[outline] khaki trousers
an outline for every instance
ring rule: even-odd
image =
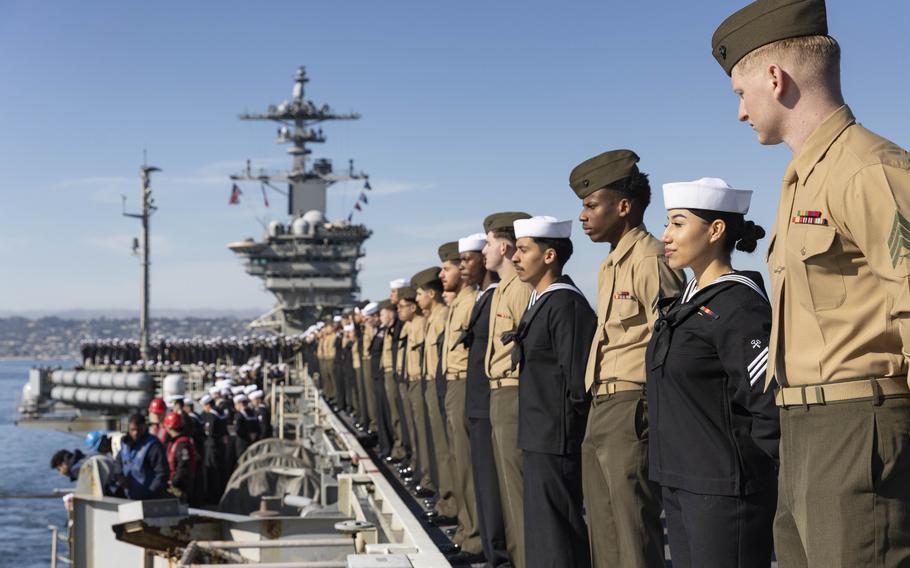
[[[492,427],[493,448],[502,501],[508,551],[516,568],[526,567],[525,561],[522,458],[518,445],[518,386],[510,386],[491,390],[490,397],[490,419]]]
[[[426,383],[425,399],[433,443],[433,454],[431,458],[435,460],[439,494],[436,507],[438,513],[445,516],[456,517],[461,507],[460,497],[456,492],[456,487],[449,441],[445,423],[439,405],[439,398],[435,379],[428,379]],[[460,545],[460,538],[456,538],[452,541]]]
[[[407,383],[409,407],[410,413],[408,427],[410,431],[413,421],[413,430],[412,439],[416,448],[417,460],[414,469],[415,476],[421,480],[421,485],[436,492],[436,487],[429,478],[430,456],[430,439],[427,424],[426,410],[422,385],[420,380],[414,380]]]
[[[643,393],[630,391],[595,398],[589,412],[585,436],[582,446],[582,479],[592,564],[593,568],[608,568],[618,566],[633,568],[665,568],[662,524],[660,518],[662,507],[660,486],[648,479],[648,460],[647,403]]]
[[[806,567],[819,568],[888,567],[910,565],[910,418],[910,398],[882,399],[879,406],[870,401],[858,401],[801,407],[782,408],[780,412],[781,430],[778,505],[774,525],[775,550],[780,568]]]
[[[336,396],[334,370],[333,360],[325,358],[326,359],[320,359],[320,366],[321,376],[323,380],[323,389],[326,396],[329,400],[334,400]]]
[[[400,411],[403,410],[403,401],[400,400],[400,393],[399,386],[395,380],[392,371],[384,370],[384,380],[385,392],[389,408],[390,416],[392,439],[392,445],[390,456],[394,459],[400,460],[405,458],[407,454],[405,449],[406,442],[403,430],[403,418]]]
[[[446,417],[450,444],[452,470],[454,474],[455,492],[459,503],[458,518],[458,528],[454,539],[465,552],[475,554],[483,551],[479,528],[476,498],[474,488],[468,423],[465,413],[466,379],[448,381],[445,396]]]
[[[372,377],[372,369],[370,365],[370,359],[364,359],[363,364],[360,369],[361,383],[361,392],[365,393],[366,405],[366,419],[368,430],[375,433],[378,432],[378,418],[379,412],[377,402],[376,391]]]

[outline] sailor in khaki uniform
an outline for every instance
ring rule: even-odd
[[[664,254],[664,244],[647,231],[642,222],[651,194],[648,176],[637,169],[639,157],[629,149],[604,152],[578,165],[570,174],[569,185],[582,201],[582,211],[579,217],[584,231],[593,242],[610,242],[611,249],[598,274],[597,329],[588,359],[585,375],[585,389],[593,398],[582,448],[584,493],[593,567],[664,567],[664,555],[660,489],[648,476],[648,431],[644,357],[657,315],[658,299],[677,297],[685,280],[683,272],[669,269]]]
[[[477,518],[477,510],[471,466],[471,455],[467,419],[465,414],[466,384],[468,361],[468,349],[461,343],[457,343],[467,329],[477,293],[475,287],[467,285],[462,279],[459,268],[461,261],[459,240],[440,246],[439,254],[442,265],[441,275],[444,291],[455,296],[449,304],[441,353],[441,374],[446,383],[444,402],[451,461],[459,506],[458,517],[458,528],[454,540],[461,546],[462,552],[457,561],[467,563],[482,561],[483,557]]]
[[[515,251],[515,235],[513,226],[514,220],[531,218],[528,214],[521,212],[503,212],[489,215],[483,222],[488,239],[483,250],[486,268],[499,274],[501,280],[491,299],[489,333],[485,363],[486,373],[490,381],[490,418],[492,429],[493,447],[502,500],[508,550],[514,566],[521,568],[525,567],[524,548],[524,529],[522,499],[523,490],[521,452],[518,448],[518,383],[519,369],[512,367],[512,351],[514,343],[503,344],[503,334],[514,333],[531,297],[531,287],[519,280],[511,259]]]
[[[910,315],[910,153],[858,124],[840,91],[840,48],[828,34],[824,0],[759,0],[732,15],[719,26],[712,40],[713,55],[732,79],[732,89],[740,97],[739,120],[750,122],[761,144],[786,143],[793,155],[784,177],[777,216],[769,247],[773,315],[768,364],[768,382],[777,379],[781,427],[779,497],[774,529],[775,546],[780,566],[895,566],[910,563],[910,389],[907,383]]]

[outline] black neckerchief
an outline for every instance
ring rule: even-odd
[[[493,289],[488,288],[489,294],[485,289],[481,297],[475,305],[470,319],[466,328],[453,345],[450,350],[453,350],[460,345],[464,344],[465,348],[469,349],[473,342],[475,335],[473,329],[485,307],[491,301]]]
[[[682,296],[659,300],[658,309],[661,315],[654,326],[652,340],[654,345],[653,354],[653,360],[650,366],[650,370],[658,369],[664,365],[669,349],[673,329],[679,326],[702,307],[721,293],[741,284],[734,282],[724,282],[705,288],[704,293],[699,292],[687,303],[681,303]]]
[[[514,332],[507,332],[502,335],[501,341],[505,345],[511,342],[515,343],[511,352],[512,361],[511,370],[514,371],[524,357],[522,341],[527,337],[529,326],[547,300],[551,298],[557,290],[554,290],[548,293],[545,293],[537,297],[535,302],[525,311],[520,321],[518,326]],[[574,287],[574,282],[567,276],[558,279],[554,284],[568,284]]]

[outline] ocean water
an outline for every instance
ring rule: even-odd
[[[61,498],[37,499],[22,496],[48,495],[56,488],[70,487],[74,484],[49,467],[50,457],[60,448],[81,448],[84,434],[77,435],[47,430],[15,427],[16,405],[30,368],[39,364],[44,365],[53,364],[71,367],[75,361],[0,361],[0,567],[21,568],[44,568],[50,565],[51,535],[48,525],[56,525],[65,531],[67,516]],[[61,543],[61,551],[66,552],[66,543]]]

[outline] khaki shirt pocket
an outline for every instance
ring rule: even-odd
[[[802,269],[794,277],[800,280],[798,289],[806,293],[799,293],[799,301],[804,307],[816,311],[830,310],[839,307],[844,303],[846,296],[844,277],[838,262],[838,251],[837,232],[834,227],[805,225],[798,228],[791,226],[791,234],[788,239],[788,246],[792,258],[798,259],[797,267]]]
[[[618,302],[617,311],[623,329],[627,331],[632,327],[640,323],[641,309],[639,302],[635,300],[615,300]]]

